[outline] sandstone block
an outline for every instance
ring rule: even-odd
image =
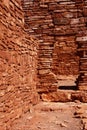
[[[57,92],[54,92],[46,94],[42,94],[41,96],[43,101],[47,101],[56,102],[66,102],[71,101],[71,95],[69,93],[59,92],[61,91]]]
[[[87,93],[85,92],[79,92],[75,93],[72,93],[71,95],[72,101],[77,100],[78,100],[82,102],[87,103]]]

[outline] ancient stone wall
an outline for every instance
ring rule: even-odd
[[[39,46],[38,75],[40,81],[37,87],[39,92],[43,92],[56,91],[59,86],[76,86],[76,81],[78,77],[79,73],[79,58],[77,50],[78,48],[78,38],[83,39],[82,36],[86,36],[87,35],[86,26],[87,21],[86,17],[87,9],[87,0],[60,0],[24,0],[24,4],[23,8],[25,12],[25,24],[26,32],[37,37],[38,38],[40,43]],[[74,88],[77,89],[77,88],[78,87]]]
[[[78,53],[80,57],[79,70],[80,75],[79,73],[78,84],[78,89],[82,91],[83,91],[87,90],[87,1],[83,1],[82,7],[81,4],[78,4],[77,7],[81,9],[82,9],[83,6],[83,13],[82,14],[84,18],[84,22],[85,26],[79,28],[83,28],[82,29],[83,30],[79,32],[77,36],[76,41],[78,45]]]
[[[37,40],[34,39],[25,33],[24,28],[24,17],[22,8],[21,4],[21,0],[0,0],[0,130],[10,130],[10,126],[11,126],[13,121],[18,118],[24,113],[28,111],[30,108],[31,104],[35,104],[37,101],[36,85],[37,75],[36,77],[37,69],[36,71],[37,65]]]

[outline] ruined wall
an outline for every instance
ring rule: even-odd
[[[35,104],[37,102],[36,85],[37,75],[36,77],[37,69],[36,71],[37,65],[37,41],[25,33],[24,28],[24,17],[22,8],[21,4],[21,0],[0,0],[0,130],[10,130],[10,128],[12,124],[13,121],[18,118],[25,112],[27,112],[30,108],[31,104]]]
[[[86,20],[87,6],[87,1],[77,0],[78,1],[72,0],[32,0],[24,0],[24,6],[23,6],[25,13],[25,24],[26,32],[37,37],[38,38],[40,43],[39,46],[39,53],[38,72],[38,76],[40,80],[40,81],[37,87],[39,92],[56,91],[59,85],[60,86],[76,86],[76,81],[78,77],[79,73],[79,58],[77,50],[79,45],[77,40],[79,37],[86,36],[86,24],[87,18]]]

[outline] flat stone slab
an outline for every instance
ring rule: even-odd
[[[67,102],[74,101],[78,100],[78,101],[87,103],[87,92],[85,91],[81,91],[67,90],[59,90],[56,92],[44,93],[41,95],[41,99],[44,101],[57,102]]]

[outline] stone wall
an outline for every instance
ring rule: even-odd
[[[43,92],[56,91],[59,86],[76,86],[76,82],[79,74],[79,58],[77,50],[79,45],[78,42],[78,38],[87,35],[86,26],[87,21],[86,17],[87,9],[87,0],[84,1],[80,0],[74,1],[76,0],[33,0],[27,1],[29,0],[24,0],[24,4],[23,8],[25,12],[25,24],[26,32],[37,37],[38,38],[40,43],[39,46],[39,53],[38,72],[38,76],[40,81],[38,85],[37,84],[38,92]]]
[[[30,108],[31,104],[35,104],[37,101],[38,97],[36,91],[36,87],[37,75],[36,77],[37,69],[36,71],[37,65],[37,41],[35,38],[33,41],[33,38],[26,34],[24,28],[24,17],[22,8],[21,4],[21,0],[0,0],[0,130],[10,130],[11,125],[14,120],[20,117],[23,113],[27,112]]]
[[[78,53],[80,57],[80,61],[79,66],[80,64],[79,71],[80,75],[79,73],[78,84],[78,89],[82,91],[83,91],[87,90],[87,1],[84,1],[81,7],[81,4],[78,4],[77,7],[81,9],[82,9],[83,6],[83,13],[82,14],[84,18],[84,22],[85,26],[81,25],[83,26],[80,26],[80,29],[82,29],[82,31],[80,31],[77,35],[76,41],[78,45]]]

